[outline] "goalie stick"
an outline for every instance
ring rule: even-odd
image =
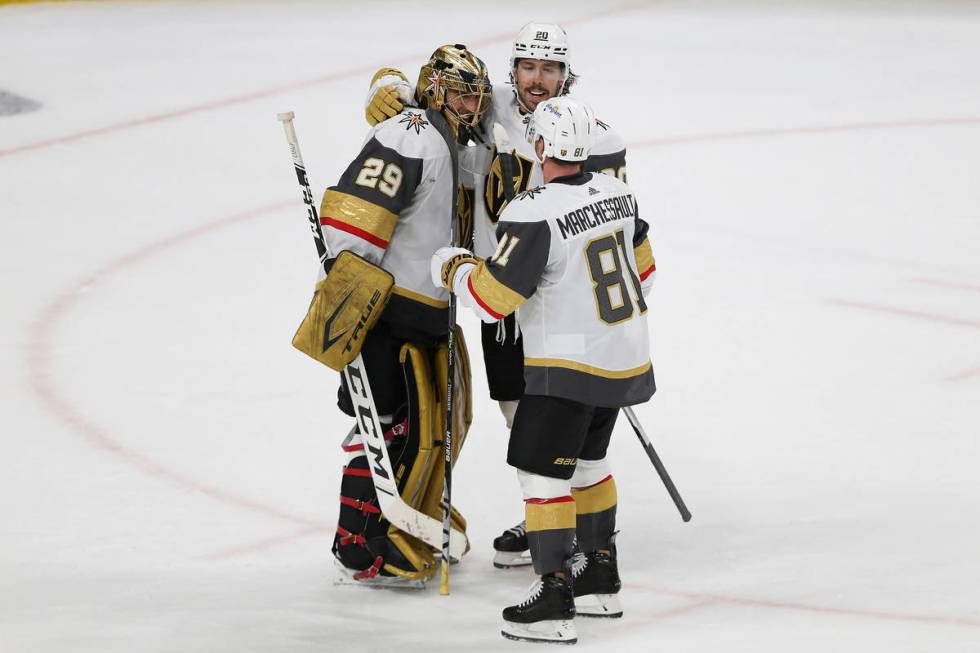
[[[413,508],[404,502],[398,491],[382,430],[362,357],[359,353],[356,358],[346,367],[343,373],[349,389],[356,416],[359,431],[364,441],[365,449],[369,454],[369,465],[381,512],[388,521],[400,530],[427,543],[436,549],[445,543],[448,548],[449,555],[458,560],[462,557],[467,547],[466,535],[454,528],[450,539],[448,530],[443,539],[442,524],[437,520]],[[303,198],[319,260],[325,271],[329,252],[323,237],[293,123],[294,112],[286,112],[276,115],[283,125],[292,157],[297,179],[303,192]]]

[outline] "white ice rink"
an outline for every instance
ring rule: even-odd
[[[570,31],[579,92],[627,138],[629,176],[652,232],[659,273],[651,301],[652,356],[660,391],[638,411],[695,517],[683,524],[625,422],[618,427],[610,454],[619,482],[623,620],[579,621],[579,650],[720,653],[975,653],[980,650],[980,9],[970,2],[669,1],[603,5],[576,1],[531,3],[99,2],[0,5],[0,91],[40,103],[37,111],[0,116],[0,397],[0,649],[3,653],[513,651],[529,647],[499,637],[500,609],[524,596],[532,572],[493,570],[490,540],[522,515],[502,419],[487,397],[474,317],[462,315],[473,353],[478,415],[455,475],[454,499],[468,518],[474,549],[453,572],[451,597],[334,587],[331,548],[347,419],[333,406],[337,377],[292,349],[289,341],[308,303],[316,262],[277,112],[292,109],[315,193],[334,181],[357,151],[366,129],[362,103],[371,73],[385,63],[414,74],[435,45],[464,41],[486,60],[496,80],[505,80],[511,38],[528,19],[561,21]]]

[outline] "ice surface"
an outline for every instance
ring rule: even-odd
[[[462,315],[474,355],[477,420],[456,473],[455,500],[469,519],[474,550],[453,572],[451,597],[334,587],[330,550],[347,420],[332,405],[337,379],[290,348],[289,340],[307,304],[315,262],[277,112],[292,110],[315,191],[337,179],[364,136],[362,102],[371,72],[384,63],[411,71],[440,43],[465,41],[505,80],[510,38],[528,19],[563,21],[571,36],[580,94],[629,141],[629,176],[652,230],[659,275],[651,301],[652,351],[660,391],[638,411],[695,517],[683,525],[624,421],[610,450],[619,485],[624,620],[578,623],[581,650],[695,652],[980,651],[980,176],[980,13],[975,3],[758,2],[513,3],[127,2],[24,4],[0,7],[0,89],[41,103],[35,112],[0,117],[0,230],[2,447],[0,469],[0,650],[13,652],[480,651],[519,649],[498,635],[499,615],[531,582],[530,572],[492,569],[490,539],[520,518],[519,491],[505,460],[504,421],[487,397],[474,318]]]

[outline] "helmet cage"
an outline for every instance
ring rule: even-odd
[[[422,108],[430,107],[442,112],[454,133],[459,137],[461,128],[470,129],[478,125],[491,106],[491,94],[492,88],[485,65],[462,45],[440,47],[436,50],[428,62],[421,68],[415,94]],[[471,111],[461,111],[453,106],[449,91],[459,94],[461,101],[454,103],[464,107],[469,103],[475,108]],[[476,103],[471,102],[471,98],[476,98]]]

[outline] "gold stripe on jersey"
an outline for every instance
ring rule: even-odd
[[[449,302],[435,299],[399,286],[395,286],[392,290],[393,294],[421,303],[434,308],[442,309],[448,307]]]
[[[640,244],[634,247],[634,254],[638,271],[641,275],[655,267],[655,259],[653,255],[649,238],[645,238]]]
[[[540,503],[526,502],[525,507],[526,525],[529,532],[559,529],[574,529],[576,525],[576,505],[573,499],[556,502]]]
[[[610,476],[605,480],[589,487],[578,489],[573,488],[571,492],[575,502],[577,514],[582,515],[596,513],[611,509],[617,505],[617,491],[614,479]]]
[[[490,313],[499,318],[511,314],[526,300],[524,296],[497,280],[487,268],[485,261],[481,261],[477,267],[470,274],[469,281],[474,298]]]
[[[573,370],[608,379],[625,379],[639,376],[647,372],[652,366],[652,362],[648,361],[642,365],[628,370],[608,370],[576,361],[553,358],[537,358],[525,357],[524,362],[525,366],[542,367],[558,367]]]
[[[335,227],[354,234],[382,247],[386,247],[392,236],[398,216],[378,205],[342,192],[328,189],[324,194],[320,209],[321,224]]]

